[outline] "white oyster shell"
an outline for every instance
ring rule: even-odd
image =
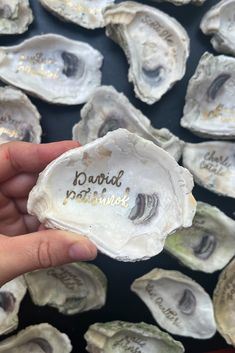
[[[39,122],[41,117],[37,109],[30,101],[27,96],[20,91],[16,89],[9,87],[0,87],[0,144],[11,141],[18,140],[35,143],[40,143],[42,130]]]
[[[113,4],[115,0],[72,0],[68,1],[60,0],[39,0],[44,7],[55,15],[63,20],[72,22],[79,25],[89,29],[93,29],[101,27],[104,27],[103,11],[108,5]]]
[[[104,305],[106,300],[107,282],[106,277],[100,269],[94,265],[87,263],[73,263],[57,267],[34,271],[26,274],[25,279],[32,299],[35,304],[40,306],[49,305],[56,308],[61,312],[65,314],[70,315],[86,311],[100,308]]]
[[[32,23],[33,19],[33,15],[28,0],[0,0],[0,35],[11,34],[20,34],[28,30],[28,26]]]
[[[233,260],[223,271],[220,275],[218,282],[213,295],[213,301],[214,305],[215,317],[217,325],[217,328],[221,335],[223,336],[227,343],[233,345],[235,348],[235,298],[235,260]]]
[[[215,50],[222,53],[235,55],[235,39],[234,22],[235,0],[222,0],[209,10],[203,18],[201,24],[201,29],[205,35],[213,35],[211,42]]]
[[[183,142],[181,141],[167,129],[156,129],[151,126],[150,120],[143,115],[141,111],[136,109],[123,94],[118,92],[111,86],[102,86],[97,88],[81,111],[81,121],[73,127],[73,139],[78,141],[83,145],[105,135],[107,132],[115,130],[119,128],[124,128],[142,137],[151,141],[168,152],[177,160],[179,160],[182,154]]]
[[[0,47],[0,79],[5,82],[9,83],[22,89],[46,101],[53,103],[70,105],[84,103],[96,87],[100,85],[101,77],[100,67],[101,67],[103,58],[101,54],[87,43],[76,41],[54,34],[46,34],[29,39],[18,45],[10,47]]]
[[[70,353],[72,349],[70,341],[67,335],[59,331],[54,327],[46,323],[41,324],[27,327],[27,328],[21,331],[16,335],[9,338],[5,340],[0,343],[0,353],[24,353],[28,352],[33,353]]]
[[[82,147],[71,150],[54,161],[41,173],[37,183],[29,195],[28,206],[29,213],[37,216],[40,221],[48,227],[53,228],[65,229],[85,235],[94,242],[100,251],[118,260],[129,261],[144,260],[159,253],[163,248],[165,237],[180,227],[186,227],[191,226],[195,210],[195,201],[191,193],[193,182],[191,175],[187,170],[179,166],[175,160],[166,152],[151,142],[131,133],[124,129],[118,129]]]
[[[21,302],[25,296],[27,288],[23,276],[20,276],[2,286],[0,290],[0,335],[7,334],[12,331],[16,329],[18,325],[18,314]]]
[[[132,323],[120,321],[112,321],[114,322],[100,323],[96,323],[91,325],[85,335],[85,338],[87,342],[87,346],[86,348],[89,353],[122,353],[126,352],[147,353],[184,353],[184,346],[179,342],[174,340],[170,335],[162,331],[155,326],[144,323]]]
[[[181,125],[200,136],[208,136],[212,138],[221,138],[228,139],[235,138],[235,105],[234,101],[235,87],[235,58],[228,57],[223,55],[217,56],[207,53],[205,53],[201,59],[194,75],[189,82],[186,98],[186,104],[184,108],[184,115],[181,121]]]
[[[186,230],[180,230],[167,237],[165,244],[165,249],[175,256],[184,264],[192,269],[210,273],[220,270],[235,256],[235,221],[230,218],[217,208],[202,202],[197,202],[197,209],[192,226]]]
[[[183,152],[183,164],[193,175],[196,182],[200,185],[218,194],[235,198],[235,144],[227,142],[213,141],[215,142],[205,142],[196,144],[186,143]]]
[[[177,271],[171,271],[155,268],[150,272],[134,281],[130,288],[143,300],[151,312],[154,318],[161,327],[173,334],[201,339],[206,339],[212,337],[216,331],[212,302],[209,296],[201,286],[189,277]]]
[[[183,27],[173,18],[159,10],[153,7],[130,1],[124,1],[119,4],[107,7],[104,15],[107,28],[105,33],[121,46],[125,53],[130,64],[129,73],[129,81],[133,82],[136,96],[148,104],[152,104],[159,100],[174,84],[184,76],[186,63],[189,53],[189,39],[187,34]]]
[[[206,0],[153,0],[151,1],[158,2],[168,2],[172,3],[177,6],[189,4],[198,5],[198,6],[203,4]]]

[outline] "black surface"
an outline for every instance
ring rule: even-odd
[[[37,34],[50,33],[56,33],[64,35],[70,38],[88,42],[101,52],[104,56],[103,77],[102,84],[112,85],[118,90],[124,92],[135,106],[143,111],[146,116],[150,118],[155,127],[167,127],[182,139],[193,142],[203,141],[180,127],[179,122],[182,113],[188,80],[194,72],[200,57],[205,50],[213,51],[208,38],[199,31],[199,23],[204,13],[219,0],[209,0],[201,7],[196,7],[189,5],[182,7],[176,7],[171,4],[157,4],[150,1],[141,1],[160,9],[177,18],[186,29],[191,38],[191,54],[188,62],[186,75],[180,82],[157,103],[152,106],[148,106],[135,98],[132,85],[128,83],[127,75],[128,69],[126,59],[121,49],[108,38],[106,37],[103,29],[95,30],[86,30],[78,26],[62,22],[45,11],[36,0],[30,0],[35,16],[35,21],[24,35],[0,38],[0,45],[13,45]],[[129,290],[132,281],[157,266],[167,269],[179,270],[195,279],[212,295],[217,279],[218,273],[211,275],[189,270],[181,265],[167,254],[163,253],[148,261],[137,263],[123,263],[115,261],[100,254],[95,262],[106,274],[109,280],[107,305],[99,311],[93,311],[69,317],[58,314],[56,310],[45,307],[37,307],[32,304],[28,294],[21,305],[19,330],[29,325],[44,322],[49,322],[63,332],[68,334],[74,347],[73,353],[85,353],[85,343],[83,336],[89,325],[95,322],[102,322],[114,320],[124,320],[136,322],[143,321],[152,324],[156,324],[147,308],[136,295]],[[66,107],[54,106],[33,98],[32,100],[38,108],[42,116],[43,142],[59,141],[65,139],[71,139],[71,128],[80,118],[79,114],[81,106]],[[201,353],[227,347],[225,341],[217,334],[213,339],[201,341],[189,338],[175,337],[185,345],[186,353]],[[193,193],[197,199],[219,207],[230,216],[234,218],[235,204],[233,199],[218,196],[195,185]]]

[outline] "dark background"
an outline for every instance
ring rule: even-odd
[[[135,98],[132,85],[127,80],[128,67],[126,59],[121,49],[109,39],[105,35],[104,29],[88,30],[73,24],[63,22],[51,15],[42,8],[37,0],[30,0],[35,19],[28,32],[22,35],[0,37],[0,45],[15,45],[25,39],[39,34],[50,33],[57,33],[73,39],[89,42],[104,55],[103,76],[102,83],[106,85],[113,85],[116,89],[125,93],[133,104],[151,119],[153,126],[158,128],[166,127],[185,141],[198,142],[203,141],[180,127],[179,123],[182,113],[188,80],[193,74],[201,56],[206,50],[213,51],[209,38],[204,36],[198,28],[202,17],[210,7],[218,2],[218,0],[208,0],[201,8],[190,5],[179,7],[169,4],[161,4],[142,0],[142,2],[160,9],[175,17],[186,29],[191,39],[191,53],[188,63],[185,78],[178,83],[156,104],[149,106]],[[218,273],[211,275],[189,270],[181,265],[174,259],[164,252],[148,261],[136,263],[124,263],[115,261],[101,254],[94,263],[100,267],[108,277],[108,294],[106,306],[100,310],[76,315],[70,317],[59,314],[55,309],[33,306],[28,294],[21,305],[19,330],[29,325],[48,322],[63,332],[67,333],[71,340],[74,348],[73,353],[85,353],[85,342],[83,336],[90,324],[97,322],[103,322],[115,320],[122,320],[136,322],[144,321],[147,323],[156,324],[147,308],[142,302],[129,288],[134,279],[141,276],[155,267],[179,270],[195,279],[199,283],[212,295],[218,277]],[[58,141],[71,138],[72,127],[80,118],[80,112],[81,106],[56,106],[45,103],[38,99],[32,98],[33,102],[37,107],[42,116],[43,142]],[[184,344],[186,353],[201,353],[227,347],[225,342],[218,333],[214,338],[207,340],[195,340],[190,338],[174,337]],[[207,202],[218,207],[232,218],[235,214],[235,203],[233,199],[218,196],[196,185],[193,192],[196,199]]]

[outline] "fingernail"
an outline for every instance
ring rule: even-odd
[[[97,254],[96,252],[96,248],[93,246],[89,246],[84,244],[78,243],[74,243],[69,249],[69,255],[72,260],[80,261],[84,261],[91,260],[95,258]]]

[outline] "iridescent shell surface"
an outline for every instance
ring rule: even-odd
[[[41,306],[48,305],[56,308],[63,314],[71,315],[82,312],[101,308],[106,303],[107,279],[103,272],[96,266],[88,263],[73,263],[57,267],[34,271],[26,274],[25,279],[32,299],[35,304]]]
[[[132,1],[124,1],[119,4],[110,6],[105,10],[104,15],[106,26],[106,34],[121,46],[125,53],[130,65],[128,78],[130,82],[133,82],[136,96],[149,105],[156,102],[179,80],[183,77],[185,72],[187,59],[189,55],[189,38],[186,32],[179,22],[165,13],[153,7],[142,4]]]
[[[118,129],[82,147],[67,152],[52,162],[41,174],[36,185],[29,195],[28,208],[29,213],[37,216],[40,221],[48,227],[53,228],[65,229],[85,235],[94,242],[100,251],[116,259],[124,261],[132,261],[148,259],[162,251],[166,236],[178,228],[191,226],[195,211],[196,204],[191,192],[193,185],[192,177],[187,170],[179,166],[175,160],[166,152],[151,142],[123,129]]]
[[[9,47],[0,47],[0,79],[5,82],[21,88],[31,94],[51,103],[72,105],[83,103],[87,100],[96,87],[100,85],[101,79],[101,74],[100,69],[102,65],[103,57],[100,53],[88,44],[83,42],[75,41],[59,35],[53,34],[44,34],[46,35],[35,36],[17,45]]]
[[[213,336],[216,331],[216,326],[215,322],[212,302],[209,296],[201,286],[189,277],[179,272],[166,270],[156,268],[145,275],[137,279],[132,283],[131,288],[143,301],[147,306],[151,312],[154,318],[161,327],[171,333],[176,335],[187,336],[199,339],[207,339]]]

